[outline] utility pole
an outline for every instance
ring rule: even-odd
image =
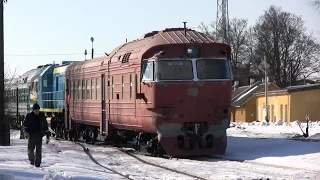
[[[0,14],[0,30],[1,28],[0,35],[0,60],[0,145],[3,146],[10,146],[10,128],[9,124],[5,115],[5,109],[4,88],[4,34],[3,17],[4,11],[3,13],[3,8],[4,0],[0,0],[1,11]]]
[[[230,43],[229,40],[229,21],[228,4],[228,0],[217,0],[217,7],[216,24],[216,38],[221,38],[222,42],[225,43],[229,44]]]
[[[265,111],[266,109],[265,118],[266,122],[269,122],[269,115],[268,111],[269,113],[268,104],[268,75],[267,70],[268,72],[267,63],[266,56],[264,56],[265,70],[265,103],[266,101],[265,106]]]

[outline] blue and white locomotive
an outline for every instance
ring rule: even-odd
[[[52,127],[52,129],[56,129],[56,122],[64,119],[60,117],[62,117],[64,112],[64,78],[64,73],[66,69],[73,61],[63,61],[61,65],[57,64],[48,64],[39,66],[36,68],[28,71],[22,75],[17,78],[11,80],[7,80],[5,85],[6,105],[6,115],[10,118],[11,128],[15,128],[20,129],[23,120],[27,113],[31,111],[34,103],[38,103],[41,107],[40,111],[45,113],[48,118],[47,119],[49,123]],[[58,129],[63,129],[63,127],[58,127]]]

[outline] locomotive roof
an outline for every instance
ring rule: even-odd
[[[110,55],[114,54],[120,51],[120,50],[125,51],[129,51],[127,50],[132,49],[143,46],[146,50],[154,46],[169,44],[176,44],[197,43],[217,43],[211,38],[205,34],[191,29],[186,29],[186,36],[185,33],[185,29],[183,28],[167,28],[167,29],[160,31],[153,31],[145,34],[141,37],[136,40],[131,41],[127,43],[120,45],[111,52]]]
[[[48,66],[39,66],[38,68],[30,70],[25,73],[21,76],[19,78],[19,83],[30,83],[28,82],[33,81],[34,78],[38,76],[39,76],[39,74]]]
[[[155,46],[170,44],[178,44],[201,43],[215,43],[220,44],[216,42],[210,37],[205,34],[191,29],[177,28],[168,28],[160,31],[153,31],[145,34],[139,38],[135,40],[122,44],[117,47],[107,56],[103,56],[88,60],[84,61],[76,62],[70,65],[66,70],[73,70],[84,69],[90,67],[97,67],[102,65],[102,61],[111,59],[112,62],[116,62],[119,61],[119,56],[123,57],[125,53],[135,51],[141,57],[146,51]]]

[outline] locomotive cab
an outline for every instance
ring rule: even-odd
[[[157,138],[164,148],[165,152],[172,154],[180,151],[176,149],[185,150],[184,154],[192,155],[194,148],[199,149],[195,155],[202,154],[207,154],[207,151],[213,151],[217,154],[224,154],[226,142],[226,130],[230,122],[230,105],[231,93],[226,95],[226,92],[229,92],[232,85],[232,77],[231,64],[229,59],[225,57],[200,57],[199,53],[199,49],[194,48],[188,49],[186,58],[170,58],[166,57],[145,59],[142,63],[140,92],[137,96],[141,101],[146,111],[142,112],[142,118],[143,126],[147,129],[154,128],[154,132],[157,132]],[[148,119],[153,119],[152,123],[148,123]]]

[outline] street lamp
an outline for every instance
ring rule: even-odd
[[[87,50],[86,48],[84,52],[85,58],[86,61],[87,59],[86,58],[87,54]]]
[[[92,60],[94,57],[94,51],[93,46],[94,38],[92,37],[90,38],[92,45]]]

